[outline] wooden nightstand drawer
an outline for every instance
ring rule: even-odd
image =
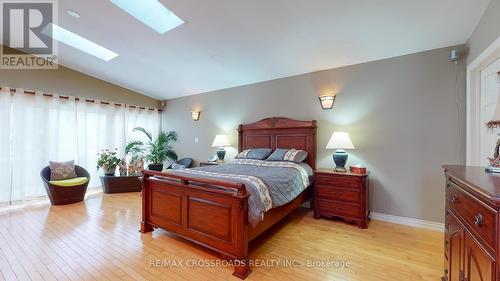
[[[340,215],[349,217],[354,218],[356,218],[360,216],[360,209],[358,205],[347,204],[345,203],[341,203],[333,201],[321,199],[317,199],[318,209],[323,212],[329,213],[332,215]]]
[[[337,201],[344,202],[356,203],[360,204],[360,191],[356,190],[348,189],[341,189],[332,187],[317,185],[315,191],[320,199],[321,198]]]
[[[337,177],[333,177],[321,174],[318,174],[316,178],[316,182],[318,185],[331,186],[349,188],[359,188],[360,184],[360,180],[356,178],[343,177],[341,176]]]
[[[368,194],[369,194],[368,174],[356,174],[348,172],[344,173],[336,172],[330,169],[321,169],[315,171],[314,196],[314,217],[319,218],[324,217],[329,218],[334,217],[341,218],[347,221],[356,223],[361,228],[366,228],[369,214]]]

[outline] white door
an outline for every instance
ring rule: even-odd
[[[497,135],[498,131],[492,131],[485,126],[487,122],[493,119],[494,113],[496,109],[498,99],[500,95],[500,81],[498,72],[500,71],[500,59],[498,59],[480,72],[481,81],[481,94],[480,98],[481,104],[480,133],[480,166],[489,166],[488,157],[492,157],[497,139]]]

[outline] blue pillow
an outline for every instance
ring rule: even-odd
[[[271,161],[283,161],[285,153],[290,150],[288,149],[283,149],[279,148],[275,150],[266,160]]]
[[[175,163],[174,161],[171,166],[172,170],[181,170],[186,168],[186,166],[181,164]]]
[[[235,157],[238,159],[252,159],[263,160],[267,158],[268,158],[272,151],[270,148],[257,148],[255,149],[248,149],[241,152]]]
[[[287,161],[299,163],[305,161],[308,155],[308,152],[303,150],[291,149],[282,149],[278,148],[265,160],[272,161]]]

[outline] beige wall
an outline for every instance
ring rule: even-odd
[[[468,62],[472,62],[477,57],[500,36],[500,0],[491,0],[490,4],[485,11],[480,21],[476,27],[468,42],[469,49]]]
[[[30,90],[36,90],[74,96],[113,102],[154,107],[159,107],[159,101],[113,84],[65,67],[59,66],[58,70],[8,70],[0,69],[0,85],[15,88],[22,88]]]
[[[373,211],[414,218],[440,222],[444,222],[444,177],[440,165],[448,163],[464,163],[464,106],[465,68],[462,60],[458,67],[459,95],[455,90],[455,66],[449,59],[451,47],[368,63],[328,70],[181,98],[168,101],[163,121],[164,129],[178,131],[181,140],[176,144],[176,150],[181,157],[190,156],[199,161],[207,159],[217,149],[210,147],[215,134],[226,133],[234,146],[225,157],[232,158],[236,153],[238,124],[252,122],[268,117],[279,116],[305,120],[314,119],[318,121],[317,141],[318,167],[333,167],[332,151],[324,149],[333,130],[348,131],[356,148],[350,153],[349,164],[361,162],[371,170],[370,182],[372,189],[370,202]],[[321,110],[317,96],[333,88],[338,94],[334,109],[325,111]],[[202,111],[199,123],[192,121],[190,112],[198,108]],[[196,144],[194,138],[200,138]]]

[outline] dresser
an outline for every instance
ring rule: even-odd
[[[486,173],[482,167],[455,166],[448,165],[444,167],[446,179],[446,200],[444,246],[444,269],[442,281],[497,281],[500,277],[500,268],[497,262],[500,256],[499,239],[500,234],[499,229],[500,218],[499,214],[500,206],[500,175]]]
[[[369,192],[368,174],[357,174],[348,172],[342,173],[333,171],[333,169],[319,169],[314,172],[315,177],[314,188],[314,199],[313,203],[314,209],[314,217],[317,218],[325,217],[330,218],[334,217],[342,219],[346,221],[355,223],[361,228],[367,228],[369,212],[368,196]]]

